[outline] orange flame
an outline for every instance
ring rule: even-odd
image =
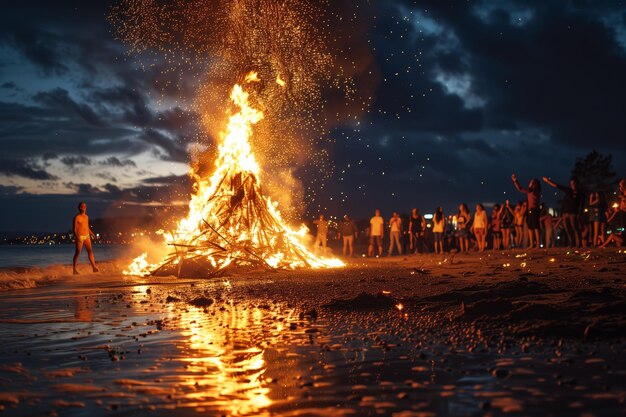
[[[165,243],[176,248],[178,253],[169,256],[175,266],[190,252],[178,248],[192,248],[194,259],[205,258],[214,269],[222,269],[251,255],[249,248],[255,248],[254,255],[271,268],[290,269],[308,266],[316,268],[325,267],[340,267],[345,265],[341,260],[318,257],[309,251],[302,241],[308,230],[303,224],[298,231],[290,228],[282,219],[276,203],[261,195],[259,175],[261,170],[252,152],[249,140],[252,133],[252,125],[263,119],[263,113],[248,105],[248,95],[240,85],[234,85],[230,98],[241,110],[229,118],[227,130],[218,149],[215,171],[210,178],[201,178],[195,172],[191,173],[195,180],[195,192],[190,199],[188,216],[180,220],[175,231],[164,235]],[[164,263],[165,259],[158,263],[149,264],[145,253],[133,261],[124,274],[131,275],[148,275]],[[197,245],[205,229],[214,232],[218,243],[207,246]],[[261,200],[262,212],[267,214],[264,222],[257,206],[240,203],[244,198]],[[257,74],[253,72],[246,77],[246,82],[259,82]],[[238,214],[233,213],[232,204],[238,207]],[[224,247],[229,247],[228,255],[224,256]],[[226,179],[231,182],[230,188],[224,185]],[[222,249],[217,257],[215,247]]]

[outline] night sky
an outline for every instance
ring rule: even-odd
[[[355,84],[368,100],[367,105],[330,125],[321,142],[334,169],[326,168],[326,179],[295,165],[294,170],[302,182],[308,209],[301,216],[352,214],[356,218],[368,218],[377,207],[389,218],[391,211],[408,212],[412,206],[429,213],[441,204],[449,214],[462,202],[471,205],[523,199],[509,179],[514,171],[525,185],[531,177],[549,176],[559,183],[567,183],[575,161],[594,149],[613,156],[613,167],[619,176],[626,176],[626,3],[618,0],[387,1],[357,0],[331,13],[348,27],[333,52],[353,62]],[[197,113],[189,104],[198,87],[197,77],[177,73],[173,83],[158,60],[146,65],[127,53],[129,47],[115,38],[108,16],[113,1],[32,1],[6,3],[0,18],[0,197],[0,231],[61,231],[69,229],[78,201],[88,201],[90,217],[136,214],[154,207],[187,201],[188,147],[202,136]],[[543,199],[557,207],[558,192],[544,184]]]

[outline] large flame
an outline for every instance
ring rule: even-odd
[[[174,248],[175,252],[159,262],[150,264],[145,253],[135,259],[124,273],[130,275],[148,275],[166,266],[178,266],[179,273],[183,262],[191,261],[197,264],[204,264],[212,271],[221,271],[232,263],[239,265],[262,265],[270,268],[291,269],[302,267],[339,267],[345,265],[340,260],[319,257],[309,251],[302,241],[308,230],[303,224],[297,231],[291,228],[283,221],[276,204],[262,194],[259,176],[260,168],[252,152],[249,140],[252,133],[252,125],[263,119],[263,113],[248,105],[248,95],[240,85],[235,85],[230,97],[240,110],[229,118],[227,129],[219,146],[215,172],[208,180],[192,172],[195,182],[195,192],[190,199],[188,216],[179,222],[175,231],[165,234],[165,243]],[[245,78],[249,83],[258,81],[257,74],[251,73]]]

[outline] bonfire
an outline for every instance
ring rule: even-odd
[[[190,199],[188,216],[178,222],[176,230],[163,234],[166,244],[173,249],[168,256],[153,265],[147,262],[147,252],[135,259],[124,273],[132,275],[147,275],[151,274],[185,276],[214,276],[223,274],[231,268],[240,268],[274,270],[281,269],[336,267],[344,265],[340,260],[315,256],[303,242],[308,230],[304,225],[297,230],[290,228],[283,220],[275,202],[263,193],[260,181],[260,168],[253,154],[249,140],[252,134],[252,126],[263,118],[263,113],[251,107],[248,102],[248,93],[238,84],[233,87],[230,98],[240,110],[229,118],[228,126],[219,146],[215,172],[208,178],[203,178],[194,172],[194,193]],[[248,75],[247,80],[256,80],[255,73]]]

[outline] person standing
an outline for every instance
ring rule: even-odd
[[[526,202],[518,202],[514,210],[514,222],[515,238],[514,243],[516,248],[521,248],[523,241],[523,231],[525,222],[526,212],[525,206]]]
[[[570,246],[581,247],[581,234],[579,226],[578,218],[582,204],[583,195],[578,188],[578,184],[575,178],[570,179],[570,188],[558,184],[554,182],[548,177],[543,177],[543,181],[553,187],[558,189],[564,193],[562,204],[562,214],[563,224],[568,240]]]
[[[608,206],[603,193],[596,191],[589,194],[589,205],[591,212],[593,224],[593,231],[592,246],[596,247],[604,243],[607,218],[606,213]]]
[[[528,187],[521,187],[519,182],[515,174],[512,174],[511,178],[517,190],[527,195],[527,221],[529,244],[529,248],[538,248],[540,240],[540,221],[539,223],[540,213],[539,209],[541,196],[541,186],[538,179],[531,179],[529,183]]]
[[[86,248],[93,272],[98,272],[99,270],[96,265],[92,245],[92,238],[96,239],[94,233],[90,230],[89,219],[86,213],[87,207],[86,202],[80,202],[78,206],[78,214],[75,215],[73,221],[73,231],[75,238],[75,253],[73,259],[73,274],[78,276],[77,265],[78,259],[83,246]]]
[[[486,238],[487,224],[488,222],[486,212],[482,204],[476,204],[476,211],[474,217],[474,221],[472,225],[472,229],[476,238],[479,252],[484,252],[486,245]]]
[[[442,207],[437,207],[437,208],[433,217],[433,229],[434,245],[434,249],[436,254],[443,254],[443,234],[445,227],[445,218]]]
[[[341,234],[343,242],[343,256],[345,257],[347,251],[350,257],[354,256],[353,255],[353,243],[355,238],[358,237],[358,230],[355,224],[350,217],[346,214],[343,219],[339,224],[339,233]]]
[[[375,214],[370,221],[370,241],[368,249],[368,256],[374,256],[375,252],[374,244],[378,249],[378,256],[382,256],[382,245],[384,230],[384,220],[381,215],[379,209],[376,209]]]
[[[469,237],[468,226],[471,220],[471,215],[470,215],[468,206],[463,202],[459,207],[459,211],[457,215],[457,231],[455,234],[458,240],[460,252],[469,252]]]
[[[423,249],[423,236],[425,231],[426,225],[425,219],[421,215],[416,207],[411,210],[411,215],[409,221],[410,245],[410,253],[417,253]]]
[[[500,250],[501,244],[502,214],[505,209],[499,204],[495,204],[493,207],[490,226],[491,226],[492,244],[492,250]]]
[[[402,248],[400,238],[402,231],[402,220],[397,212],[393,212],[393,214],[389,222],[390,230],[390,243],[388,252],[388,256],[391,256],[393,249],[394,243],[396,244],[399,255],[402,255]]]
[[[324,215],[320,213],[319,219],[312,222],[317,225],[317,229],[316,238],[314,245],[316,252],[321,245],[323,254],[326,254],[327,243],[328,227],[328,223],[325,219]]]
[[[501,226],[502,234],[502,239],[503,249],[510,249],[511,228],[514,224],[515,218],[513,210],[510,205],[510,201],[506,200],[502,210],[501,218],[502,220]]]
[[[552,215],[549,213],[548,209],[544,206],[541,211],[540,221],[543,226],[544,234],[544,248],[548,249],[554,247],[554,223]]]

